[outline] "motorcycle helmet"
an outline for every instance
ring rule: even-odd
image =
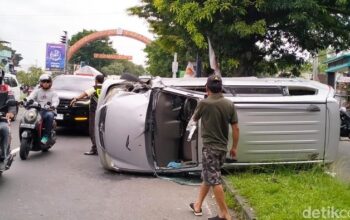
[[[52,85],[52,77],[48,74],[44,73],[46,74],[42,74],[39,78],[40,83],[40,87],[42,87],[42,88],[46,89],[50,89]],[[49,85],[49,86],[44,88],[45,87],[43,87],[44,83],[48,83]]]

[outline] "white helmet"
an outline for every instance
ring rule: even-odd
[[[42,74],[39,79],[39,81],[52,81],[52,79],[50,75],[48,74]]]

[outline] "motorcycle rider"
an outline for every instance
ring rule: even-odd
[[[42,119],[43,117],[43,122],[45,129],[42,136],[41,143],[45,145],[48,141],[52,130],[54,118],[54,111],[57,107],[59,104],[59,99],[57,94],[52,88],[51,90],[52,84],[52,79],[50,75],[45,73],[39,77],[40,84],[39,88],[35,89],[28,97],[28,101],[33,100],[37,102],[42,106],[44,106],[48,104],[46,103],[51,103],[50,107],[49,109],[45,109],[43,108],[40,112]]]
[[[4,74],[4,70],[0,69],[0,112],[1,112],[3,116],[4,114],[6,119],[4,120],[0,120],[0,151],[0,162],[4,161],[6,159],[8,152],[7,153],[9,141],[9,128],[8,121],[14,118],[14,116],[16,112],[16,106],[7,106],[6,104],[8,100],[15,100],[14,96],[10,89],[8,85],[3,84]]]

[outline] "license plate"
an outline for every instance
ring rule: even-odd
[[[56,116],[56,120],[63,120],[64,116],[63,114],[57,114]]]
[[[35,124],[29,124],[23,123],[19,125],[21,126],[20,127],[24,128],[28,128],[33,129],[35,128]]]

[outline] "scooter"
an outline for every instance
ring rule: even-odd
[[[3,160],[0,160],[0,175],[1,177],[2,173],[10,168],[18,150],[14,150],[10,151],[11,137],[11,132],[9,128],[9,134],[8,143],[6,151],[9,152]],[[0,113],[0,121],[8,123],[8,126],[10,126],[10,120],[7,119],[3,113]],[[17,105],[17,102],[13,100],[9,100],[8,102],[7,100],[6,106],[13,106]],[[1,149],[3,148],[0,148],[0,154],[2,154]],[[5,107],[4,105],[3,109]],[[0,138],[2,138],[1,136]]]
[[[43,120],[40,114],[40,110],[52,110],[51,103],[48,102],[45,106],[40,106],[40,104],[31,100],[24,100],[21,104],[26,110],[23,116],[20,121],[19,127],[20,145],[20,152],[19,152],[21,160],[26,160],[28,157],[30,151],[39,151],[46,152],[55,144],[56,140],[56,122],[54,119],[52,131],[46,144],[41,143],[42,134],[45,129],[43,126]]]

